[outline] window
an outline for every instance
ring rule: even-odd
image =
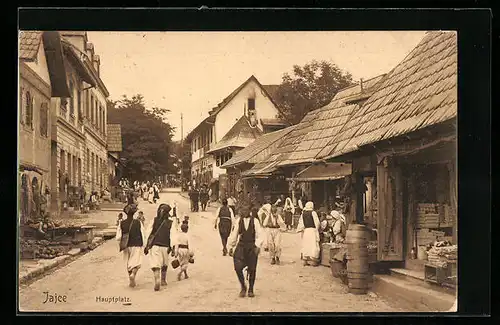
[[[255,110],[255,99],[253,98],[248,98],[248,108],[249,112],[251,110]]]
[[[74,116],[74,87],[72,82],[70,80],[70,92],[71,96],[70,101],[70,115],[73,116]]]
[[[90,97],[90,93],[87,89],[86,93],[87,97],[86,95],[86,106],[85,104],[86,108],[86,115],[85,113],[86,118],[89,118],[90,114],[90,101],[91,101]]]
[[[98,102],[96,98],[95,101],[95,108],[93,120],[94,121],[94,125],[97,125],[98,121],[97,122],[98,110]]]
[[[82,100],[81,96],[81,92],[82,91],[78,90],[77,95],[77,101],[78,113],[78,117],[79,121],[83,121],[83,116],[82,105],[81,100]]]
[[[63,175],[65,175],[64,174],[66,170],[66,154],[64,150],[62,148],[60,151],[60,169]]]
[[[27,92],[26,93],[26,100],[25,125],[29,126],[29,127],[33,128],[33,98],[30,93],[29,91]]]
[[[98,124],[98,129],[102,131],[102,107],[103,106],[99,105],[99,109]]]
[[[218,155],[216,157],[216,165],[218,168],[221,164],[221,157],[222,156]]]
[[[93,125],[94,121],[94,99],[92,95],[90,95],[90,101],[91,109],[90,116],[90,120]]]
[[[19,119],[21,124],[24,124],[24,113],[23,115],[24,107],[24,100],[23,102],[24,96],[24,89],[22,88],[20,89],[19,98],[19,105],[18,103],[19,111],[19,115],[20,113]]]
[[[48,115],[49,113],[48,104],[43,102],[40,108],[40,132],[41,136],[43,136],[47,137],[48,135]]]
[[[87,174],[88,175],[90,175],[91,168],[90,159],[91,156],[90,151],[91,150],[87,149],[87,165],[86,172]],[[88,180],[88,176],[87,175],[87,177],[87,181]]]

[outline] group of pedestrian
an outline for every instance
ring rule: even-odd
[[[222,245],[222,253],[224,257],[228,254],[233,257],[235,271],[241,286],[240,297],[253,297],[257,263],[261,247],[268,251],[271,265],[279,265],[282,251],[282,242],[281,233],[293,229],[293,215],[295,208],[290,198],[281,197],[273,204],[267,202],[258,209],[247,204],[239,208],[237,213],[230,207],[228,199],[222,200],[222,206],[216,210],[215,229],[219,229]],[[301,257],[305,266],[309,265],[318,266],[320,261],[320,230],[324,230],[325,222],[321,222],[314,208],[314,203],[301,196],[299,208],[301,212],[298,222],[296,232],[301,234]],[[345,218],[339,211],[332,211],[329,216],[335,221],[330,225],[335,241],[342,242],[345,237]],[[245,281],[244,270],[247,271],[248,287]]]
[[[127,206],[123,209],[127,219],[123,220],[121,212],[118,219],[116,238],[119,242],[120,250],[124,257],[129,279],[129,287],[135,287],[137,274],[142,265],[144,255],[149,257],[149,263],[154,276],[154,291],[159,291],[162,286],[167,286],[167,272],[171,256],[175,259],[171,260],[173,268],[180,268],[177,277],[180,281],[182,274],[187,280],[188,276],[187,271],[189,263],[194,263],[194,254],[188,234],[189,226],[189,218],[185,216],[183,222],[179,222],[177,206],[174,201],[173,208],[168,204],[160,204],[155,218],[146,228],[144,214],[138,210],[138,205],[129,196]]]
[[[159,194],[160,192],[160,184],[155,182],[151,183],[149,181],[140,183],[138,181],[134,182],[134,190],[137,194],[138,196],[142,197],[143,200],[148,202],[151,204],[156,203],[160,198]]]
[[[206,211],[206,209],[209,205],[210,198],[212,194],[212,190],[205,184],[204,184],[199,188],[195,186],[190,186],[188,189],[188,193],[190,201],[191,212],[199,212],[200,206],[200,202],[201,204],[202,211]]]

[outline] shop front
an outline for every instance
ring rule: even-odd
[[[345,187],[346,177],[350,175],[352,171],[351,164],[347,163],[317,163],[304,168],[296,173],[291,177],[286,179],[291,183],[292,195],[292,200],[296,201],[302,197],[305,197],[314,203],[316,210],[328,213],[335,209],[343,209],[346,199],[343,191]]]

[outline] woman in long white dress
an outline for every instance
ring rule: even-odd
[[[305,205],[301,216],[298,223],[297,230],[295,231],[302,233],[302,241],[301,254],[304,261],[305,266],[310,265],[317,266],[319,263],[320,253],[319,240],[320,242],[319,233],[320,222],[317,214],[314,210],[314,206],[313,202],[309,201]]]

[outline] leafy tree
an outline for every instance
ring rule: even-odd
[[[123,149],[121,156],[125,160],[124,167],[123,176],[133,180],[148,180],[152,179],[156,176],[161,176],[168,173],[175,173],[176,169],[172,164],[176,162],[170,155],[173,134],[175,130],[168,122],[165,115],[170,110],[156,107],[147,110],[145,105],[143,96],[139,94],[129,99],[125,94],[122,99],[118,101],[108,101],[108,119],[109,123],[121,124]]]
[[[277,105],[281,107],[286,119],[293,124],[297,124],[308,112],[322,107],[328,104],[333,98],[338,91],[353,84],[352,77],[349,72],[344,72],[333,63],[326,61],[318,61],[314,60],[302,66],[294,65],[292,75],[288,73],[283,73],[282,82],[276,92]]]

